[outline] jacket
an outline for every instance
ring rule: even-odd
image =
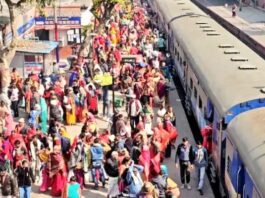
[[[5,196],[11,196],[18,197],[18,190],[15,179],[11,176],[8,173],[5,177],[5,181],[4,179],[3,184],[1,181],[1,187],[2,195]]]
[[[104,168],[105,168],[106,173],[111,177],[117,177],[119,176],[118,161],[116,160],[108,159],[106,163]]]
[[[182,142],[178,147],[177,150],[175,157],[175,163],[179,162],[177,161],[179,160],[177,159],[182,160],[181,158],[183,157],[183,152],[184,146]],[[189,160],[188,161],[192,163],[194,159],[193,151],[193,147],[190,145],[188,146],[189,152],[188,150],[189,154],[188,153],[189,157],[188,155]]]
[[[128,169],[128,171],[126,177],[127,183],[129,184],[128,186],[129,190],[129,194],[132,196],[136,195],[137,196],[140,192],[142,188],[143,184],[143,182],[140,175],[143,171],[143,167],[139,165],[136,165],[132,164]],[[134,169],[138,170],[137,171],[137,173],[135,175]]]
[[[206,148],[203,147],[201,148],[203,153],[203,157],[202,159],[198,159],[199,155],[198,157],[199,152],[199,148],[195,147],[194,149],[193,147],[193,156],[192,158],[194,159],[192,163],[197,167],[199,168],[204,167],[206,167],[208,164],[208,154]]]
[[[102,146],[99,144],[93,144],[90,149],[92,156],[92,161],[99,161],[103,160],[104,155],[104,151]]]
[[[18,167],[15,171],[15,173],[17,176],[18,186],[20,187],[27,186],[31,186],[31,182],[35,183],[35,179],[33,173],[32,168],[27,167],[27,168]]]

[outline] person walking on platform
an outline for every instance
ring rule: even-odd
[[[232,7],[232,17],[236,17],[236,13],[237,7],[235,3]]]
[[[203,191],[202,189],[204,184],[204,180],[206,168],[208,164],[208,155],[207,151],[205,147],[203,147],[201,142],[197,142],[197,144],[195,148],[194,146],[193,153],[193,159],[194,159],[193,163],[195,166],[197,170],[198,174],[198,184],[197,189],[200,193],[200,195],[203,195]]]
[[[192,166],[193,158],[193,149],[191,145],[189,144],[187,136],[182,139],[182,143],[178,145],[178,146],[176,154],[175,159],[176,168],[180,167],[180,174],[182,186],[181,187],[182,189],[186,187],[187,187],[187,189],[191,190],[191,186],[189,185],[190,181],[190,170],[194,167]],[[179,165],[178,163],[179,160]]]

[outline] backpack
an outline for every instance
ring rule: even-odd
[[[61,143],[62,149],[62,153],[66,154],[67,152],[68,151],[69,151],[71,144],[70,145],[70,140],[69,139],[65,137],[61,137]]]

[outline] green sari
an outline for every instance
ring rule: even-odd
[[[48,128],[47,123],[48,110],[46,102],[44,98],[41,98],[40,100],[41,112],[40,116],[41,120],[41,122],[40,126],[43,133],[47,133]]]

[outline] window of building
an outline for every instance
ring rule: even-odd
[[[199,108],[202,109],[202,101],[200,96],[199,99]]]
[[[25,55],[24,58],[25,62],[35,62],[36,60],[36,59],[35,55]]]
[[[197,96],[197,90],[195,86],[194,88],[194,97],[196,100]]]

